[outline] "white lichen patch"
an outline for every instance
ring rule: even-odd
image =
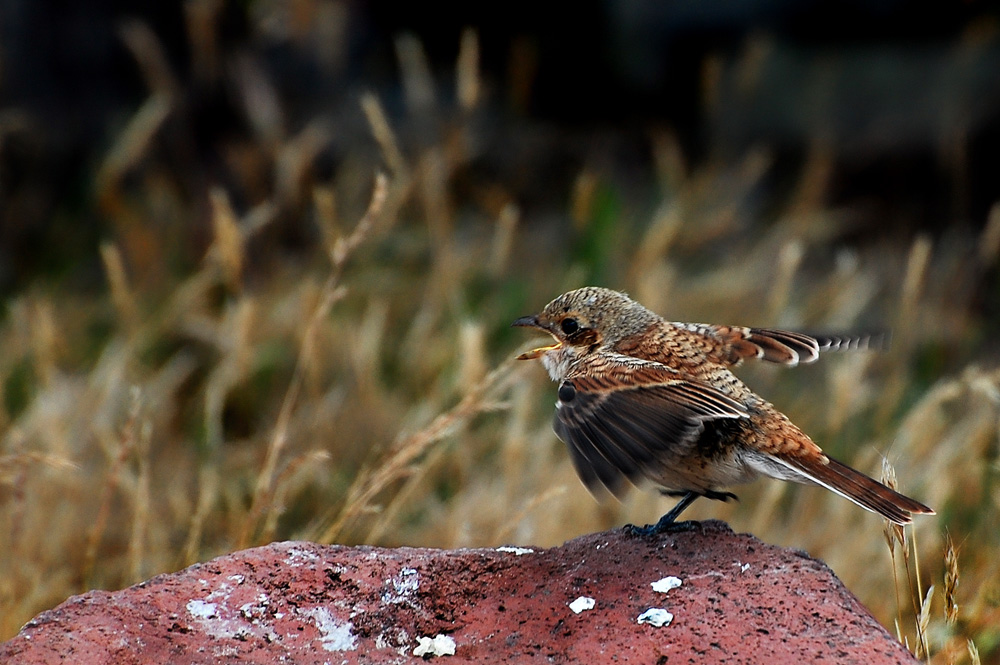
[[[650,608],[637,617],[637,624],[649,624],[655,627],[661,627],[669,625],[672,621],[674,617],[670,612],[662,608]]]
[[[653,582],[652,581],[651,586],[654,591],[662,593],[666,593],[673,589],[680,587],[682,585],[682,581],[678,577],[672,576],[668,576]]]
[[[195,618],[205,620],[217,617],[217,604],[197,599],[193,599],[188,602],[186,606],[189,613]]]
[[[447,635],[439,634],[432,638],[425,636],[417,637],[418,645],[413,651],[413,655],[418,657],[429,656],[437,656],[454,655],[456,651],[456,644],[453,638]]]
[[[191,617],[198,623],[206,634],[218,639],[245,639],[250,636],[273,640],[277,635],[266,620],[266,610],[258,610],[254,616],[254,609],[248,604],[235,611],[229,608],[225,598],[218,598],[220,594],[217,590],[204,599],[194,599],[187,602],[186,608]]]
[[[298,547],[292,547],[287,550],[286,559],[286,563],[291,567],[299,567],[318,560],[318,554]]]
[[[420,581],[420,577],[418,571],[412,568],[404,567],[395,575],[385,582],[389,588],[382,594],[382,601],[386,603],[392,603],[394,604],[409,601],[411,596],[419,589]]]
[[[357,638],[353,633],[353,623],[349,621],[338,621],[326,607],[315,607],[299,611],[303,615],[309,617],[313,620],[320,635],[319,639],[324,650],[329,651],[347,651],[357,649]]]
[[[584,611],[590,610],[594,608],[596,604],[596,602],[594,598],[584,596],[580,596],[567,605],[576,615]]]
[[[525,548],[513,546],[501,546],[496,548],[497,552],[511,553],[517,556],[534,553],[534,550],[530,548]]]
[[[270,600],[266,594],[260,592],[255,601],[242,604],[239,608],[240,615],[250,620],[260,620],[265,619],[269,611],[270,604]]]
[[[234,575],[222,580],[217,580],[216,587],[209,592],[205,599],[207,601],[220,601],[224,603],[228,601],[233,591],[243,583],[243,575]],[[231,582],[238,578],[235,584]]]
[[[412,568],[403,568],[393,580],[393,584],[397,593],[401,595],[408,595],[417,590],[418,591],[420,579],[418,571]]]
[[[409,635],[405,629],[399,628],[393,630],[389,630],[378,633],[375,637],[375,649],[394,649],[402,655],[406,655],[409,650],[408,646],[411,641]]]

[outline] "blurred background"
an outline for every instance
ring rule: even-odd
[[[739,374],[834,455],[938,509],[904,534],[823,490],[765,481],[741,489],[738,505],[696,504],[690,518],[720,518],[771,543],[799,547],[826,561],[884,624],[921,657],[937,662],[1000,662],[1000,493],[997,482],[1000,429],[1000,11],[991,3],[825,2],[587,1],[556,11],[517,1],[438,11],[416,3],[288,0],[153,2],[3,0],[0,14],[0,639],[11,637],[30,616],[88,588],[116,589],[229,551],[281,539],[419,546],[553,545],[587,532],[656,520],[671,501],[638,491],[624,503],[599,504],[582,488],[550,426],[554,389],[539,366],[510,360],[537,341],[508,324],[566,290],[591,283],[625,290],[669,319],[833,331],[892,328],[894,342],[887,352],[834,355],[797,370],[746,365]]]

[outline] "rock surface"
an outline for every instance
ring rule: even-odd
[[[93,591],[73,598],[29,622],[16,637],[0,646],[0,663],[126,663],[135,665],[177,663],[413,663],[432,658],[448,663],[528,662],[709,663],[917,663],[821,563],[795,551],[770,546],[748,535],[736,535],[722,522],[709,521],[689,530],[648,538],[626,535],[620,530],[584,536],[552,549],[505,548],[458,550],[326,546],[288,541],[232,554],[116,592]]]

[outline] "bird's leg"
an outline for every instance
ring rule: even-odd
[[[640,527],[633,525],[628,525],[624,528],[629,534],[640,536],[648,536],[657,535],[666,531],[685,527],[680,527],[681,524],[689,524],[685,522],[676,523],[677,517],[695,500],[702,495],[693,491],[687,491],[669,512],[662,516],[656,524]]]
[[[660,492],[666,496],[681,497],[676,505],[667,513],[661,517],[656,524],[639,527],[630,524],[625,526],[625,530],[632,535],[645,536],[657,535],[666,531],[687,530],[693,527],[697,523],[687,522],[675,522],[680,514],[696,499],[700,496],[710,499],[722,501],[738,500],[737,496],[730,492],[720,492],[712,490],[708,490],[702,493],[691,491],[678,492],[665,490]]]

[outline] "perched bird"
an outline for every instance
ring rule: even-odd
[[[592,493],[604,488],[620,498],[630,485],[650,481],[663,493],[681,500],[654,525],[634,530],[653,534],[669,528],[684,509],[698,497],[725,500],[736,497],[724,488],[750,481],[761,475],[788,481],[818,484],[897,524],[911,523],[913,514],[934,514],[930,508],[827,456],[816,443],[771,404],[753,392],[730,371],[745,359],[756,358],[792,366],[815,361],[823,350],[866,348],[872,341],[870,336],[817,337],[781,330],[668,322],[622,293],[599,287],[584,287],[559,296],[536,315],[519,318],[512,325],[541,329],[556,339],[554,344],[522,354],[519,359],[540,359],[553,381],[559,382],[554,430],[568,446],[576,471]]]

